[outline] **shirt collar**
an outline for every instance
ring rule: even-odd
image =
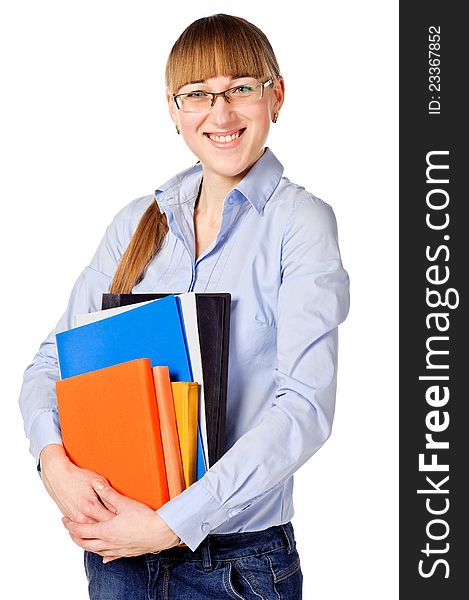
[[[278,185],[283,174],[284,167],[268,146],[264,152],[241,181],[234,188],[248,200],[258,213],[261,213],[265,205]],[[182,171],[170,179],[160,187],[155,190],[155,197],[161,211],[164,212],[168,205],[178,205],[186,203],[197,197],[203,172],[202,166],[199,162],[189,168]]]

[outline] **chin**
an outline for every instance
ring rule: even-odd
[[[202,164],[209,169],[226,177],[235,177],[247,169],[261,157],[262,153],[261,151],[258,152],[249,156],[232,154],[231,156],[221,157],[214,160],[213,156],[205,157],[200,158]]]

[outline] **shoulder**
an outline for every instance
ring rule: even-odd
[[[108,228],[108,234],[112,236],[123,252],[129,242],[142,216],[155,200],[154,194],[140,197],[129,202],[120,209],[114,216]]]
[[[283,215],[285,233],[294,230],[309,230],[309,233],[331,231],[336,233],[337,225],[335,215],[331,205],[307,190],[302,186],[291,181],[286,177],[282,177],[277,188],[267,204],[266,208],[275,216]]]
[[[107,274],[113,273],[121,257],[125,251],[142,216],[146,210],[154,200],[154,195],[149,195],[134,199],[125,205],[116,213],[107,227],[104,235],[90,263],[91,268]]]
[[[126,226],[135,229],[134,225],[136,226],[146,210],[155,200],[154,194],[139,197],[129,202],[120,209],[114,216],[113,220],[117,225],[121,225],[125,228]]]

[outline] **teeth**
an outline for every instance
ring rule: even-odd
[[[219,136],[211,134],[208,134],[209,138],[213,140],[218,142],[227,143],[232,141],[236,139],[240,136],[240,131],[239,131],[234,134],[226,136]]]

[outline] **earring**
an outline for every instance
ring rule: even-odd
[[[180,134],[181,133],[179,128],[177,124],[176,127],[177,134]]]
[[[272,120],[273,123],[276,123],[278,119],[279,114],[280,113],[276,112],[273,117]]]

